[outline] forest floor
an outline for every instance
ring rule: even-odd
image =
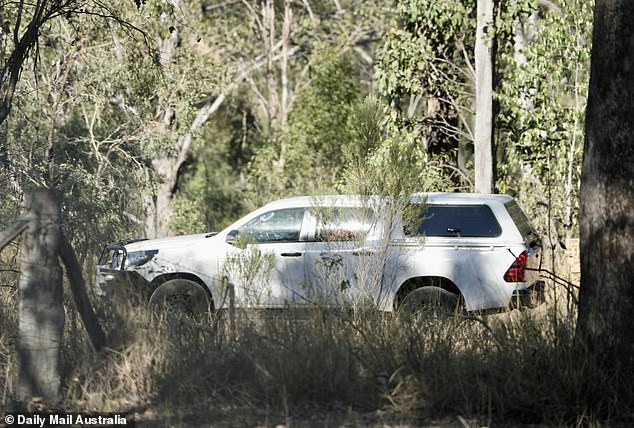
[[[182,410],[166,409],[148,410],[142,413],[135,415],[136,427],[150,428],[169,427],[190,427],[199,426],[225,428],[244,427],[270,427],[274,428],[309,427],[360,427],[393,428],[426,427],[459,428],[473,428],[491,425],[485,422],[466,418],[459,415],[445,417],[440,419],[434,418],[406,417],[387,411],[380,410],[363,412],[350,409],[306,409],[289,416],[269,412],[265,409],[243,408],[234,408],[220,409],[211,407],[206,410],[198,410],[191,413]],[[495,426],[506,426],[503,424],[495,424]]]

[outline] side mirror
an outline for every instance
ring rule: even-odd
[[[226,235],[225,242],[229,244],[234,245],[236,244],[237,238],[239,234],[239,230],[232,230]]]

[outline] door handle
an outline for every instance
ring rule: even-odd
[[[302,256],[302,253],[298,252],[286,252],[279,254],[283,257],[298,257]]]

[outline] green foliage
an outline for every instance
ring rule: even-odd
[[[33,186],[57,186],[64,195],[63,217],[65,233],[75,244],[82,260],[89,253],[94,253],[97,247],[123,234],[128,236],[137,234],[135,220],[139,215],[139,201],[130,197],[129,188],[136,189],[141,175],[137,164],[134,137],[130,134],[134,129],[108,102],[104,95],[97,96],[96,80],[102,79],[102,85],[108,81],[101,62],[107,56],[107,52],[91,52],[84,57],[81,48],[73,48],[70,52],[42,50],[40,57],[40,68],[33,73],[24,72],[20,88],[21,95],[16,101],[8,125],[7,143],[11,153],[10,162],[19,173],[16,179],[22,191],[27,191]],[[61,28],[57,43],[67,42]],[[88,72],[91,78],[82,80],[83,72]]]
[[[256,201],[261,202],[283,196],[315,193],[318,189],[329,191],[338,179],[345,164],[343,152],[352,140],[351,122],[353,118],[353,112],[360,96],[360,89],[349,56],[340,54],[340,49],[326,46],[313,56],[310,67],[311,79],[309,84],[297,93],[292,110],[289,115],[288,130],[283,130],[271,140],[264,140],[255,151],[249,170],[249,182]]]
[[[351,141],[350,120],[359,98],[360,90],[357,77],[351,63],[349,56],[340,54],[337,48],[325,48],[314,56],[314,65],[311,69],[312,83],[296,94],[296,105],[289,115],[289,131],[288,136],[291,146],[303,148],[305,152],[317,155],[312,159],[313,165],[336,173],[341,167],[342,151]]]
[[[385,131],[386,123],[385,107],[376,96],[371,94],[365,98],[363,103],[359,104],[355,112],[352,126],[354,138],[351,140],[351,144],[344,148],[344,155],[348,163],[349,170],[358,171],[363,170],[366,160],[370,158],[379,147],[383,138]]]
[[[197,202],[202,199],[187,198],[180,195],[173,203],[173,208],[174,212],[170,218],[170,227],[178,234],[183,234],[204,233],[207,229],[205,219],[203,215],[206,210],[204,204]]]
[[[279,47],[275,47],[273,66],[270,70],[265,62],[269,40],[260,24],[263,2],[242,2],[231,7],[210,9],[204,13],[204,22],[208,24],[202,42],[206,51],[215,56],[220,55],[223,62],[223,78],[220,88],[247,70],[251,70],[231,94],[226,114],[242,116],[241,111],[248,111],[250,131],[245,133],[240,126],[230,126],[233,144],[224,146],[228,151],[216,150],[216,156],[225,160],[232,170],[225,180],[240,180],[232,186],[239,191],[246,190],[239,198],[242,206],[253,208],[278,197],[330,192],[344,165],[341,152],[350,139],[349,121],[353,108],[361,96],[360,80],[371,73],[350,48],[360,39],[376,33],[382,19],[381,2],[371,1],[361,4],[344,0],[334,4],[328,1],[314,1],[288,4],[292,11],[290,50],[294,52],[288,59],[286,88],[288,96],[287,115],[281,112],[283,84]],[[281,36],[284,7],[282,3],[274,2],[275,16],[275,39]],[[183,176],[179,186],[180,198],[191,198],[194,194],[186,190],[188,176]],[[216,125],[210,125],[215,130],[203,132],[209,145],[217,145],[215,135],[218,131]],[[225,30],[211,34],[208,29],[214,27],[221,21]],[[235,162],[225,155],[234,153],[239,162]],[[202,207],[199,196],[194,204]],[[195,163],[204,159],[196,154]],[[216,164],[219,171],[229,171]],[[243,106],[236,111],[234,104]]]
[[[576,234],[578,203],[578,194],[584,133],[583,128],[588,85],[591,32],[591,22],[593,2],[588,0],[569,0],[561,3],[561,15],[552,11],[544,11],[536,25],[534,39],[523,52],[527,61],[520,65],[509,54],[504,58],[508,71],[502,83],[498,97],[501,107],[498,123],[502,132],[499,143],[504,149],[503,158],[498,160],[498,186],[501,192],[518,195],[522,203],[533,213],[540,213],[542,226],[546,224],[548,215],[555,223],[555,232],[560,238]],[[548,208],[547,212],[539,206]]]
[[[472,0],[451,0],[442,2],[430,0],[409,0],[396,2],[395,7],[398,22],[396,27],[387,33],[386,38],[379,55],[378,76],[379,92],[393,100],[407,94],[433,93],[450,91],[451,80],[447,77],[453,76],[464,61],[463,53],[459,47],[466,49],[470,46],[475,26],[474,14],[475,4]]]
[[[471,143],[473,75],[472,56],[475,33],[475,2],[468,0],[435,1],[425,0],[412,0],[403,2],[395,2],[396,21],[393,28],[386,33],[383,44],[378,54],[376,69],[377,91],[390,105],[389,116],[392,123],[416,142],[433,163],[449,165],[458,175],[449,174],[448,188],[467,187],[468,179],[463,178],[466,172],[464,161],[458,164],[457,151],[461,147],[463,157],[468,155],[466,148]]]
[[[155,0],[147,2],[139,11],[125,7],[123,16],[144,30],[149,40],[139,38],[131,39],[124,34],[114,34],[120,38],[111,49],[119,51],[114,52],[120,59],[114,63],[112,86],[108,88],[112,96],[119,96],[120,106],[130,114],[128,119],[136,122],[139,144],[147,160],[160,156],[171,156],[175,154],[177,142],[189,129],[203,100],[221,84],[223,70],[215,57],[208,55],[205,46],[208,39],[212,37],[214,31],[203,25],[198,3],[186,1],[177,8],[166,2]],[[178,31],[178,45],[167,64],[160,64],[162,55],[166,55],[169,47],[159,46],[173,35],[173,31]],[[174,112],[174,119],[166,125],[162,116],[168,108]],[[159,44],[157,49],[147,43]],[[122,50],[122,44],[127,48]]]
[[[214,30],[201,31],[199,5],[183,3],[177,11],[166,2],[149,1],[139,10],[130,2],[115,2],[109,5],[114,16],[128,22],[120,26],[116,21],[78,13],[55,21],[43,37],[37,67],[24,72],[10,123],[7,143],[11,148],[11,162],[20,173],[18,180],[24,191],[33,184],[59,187],[66,196],[65,211],[68,233],[83,251],[94,251],[94,247],[124,236],[129,237],[142,234],[147,200],[144,196],[151,192],[156,180],[151,171],[154,157],[175,154],[177,142],[188,130],[198,111],[198,106],[218,83],[216,59],[205,54],[201,40]],[[161,37],[168,37],[175,24],[184,29],[179,34],[179,46],[168,67],[160,67],[158,61],[162,51],[153,50]],[[171,122],[165,123],[164,114],[168,109],[174,112]]]
[[[559,237],[574,235],[576,227],[577,199],[583,136],[583,121],[589,69],[590,35],[593,2],[588,0],[568,0],[559,5],[541,6],[530,0],[515,0],[498,4],[495,26],[497,61],[496,80],[498,85],[496,99],[498,115],[496,121],[498,191],[518,196],[523,205],[544,225],[553,218]],[[446,2],[412,0],[395,3],[396,21],[393,29],[387,33],[378,57],[377,70],[378,91],[389,103],[388,115],[393,126],[415,139],[432,158],[443,164],[460,168],[462,175],[473,166],[469,159],[469,148],[472,142],[473,67],[471,57],[475,35],[475,2],[454,0]],[[517,52],[517,32],[521,24],[527,44],[522,52]],[[455,157],[457,147],[462,158],[461,164]],[[443,154],[443,159],[434,158],[437,153]],[[419,107],[426,102],[426,112]],[[547,211],[538,207],[549,206]]]
[[[248,210],[244,194],[246,165],[252,155],[252,141],[260,138],[255,119],[248,109],[248,105],[235,103],[216,115],[210,122],[192,149],[190,161],[183,167],[178,185],[179,191],[174,203],[170,226],[176,233],[198,233],[221,230]]]
[[[344,193],[367,195],[380,195],[396,197],[402,197],[418,192],[437,190],[448,185],[437,163],[423,151],[413,135],[402,131],[392,125],[387,114],[388,109],[380,100],[373,96],[368,96],[355,112],[354,121],[354,139],[344,152],[348,166],[339,185],[340,190]]]
[[[171,228],[178,234],[197,233],[221,230],[244,213],[244,206],[241,193],[235,182],[239,180],[226,166],[219,163],[215,165],[203,163],[209,158],[195,158],[200,162],[193,165],[192,177],[185,177],[187,180],[173,205],[174,212],[171,218]]]

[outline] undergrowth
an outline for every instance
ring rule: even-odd
[[[158,403],[173,408],[241,407],[264,408],[287,415],[304,408],[323,408],[349,407],[360,410],[382,409],[410,418],[439,418],[450,413],[483,421],[511,421],[524,424],[570,425],[586,418],[592,421],[624,416],[634,401],[634,396],[624,373],[608,373],[601,370],[588,352],[575,342],[572,322],[553,322],[552,308],[542,307],[538,311],[452,319],[432,319],[415,322],[375,312],[345,313],[314,309],[302,313],[295,311],[268,313],[238,312],[232,324],[227,314],[198,323],[166,316],[158,318],[141,309],[128,308],[110,329],[112,335],[125,332],[124,338],[111,337],[112,342],[121,341],[117,349],[110,349],[98,354],[84,352],[89,347],[83,340],[67,349],[66,359],[70,367],[65,404],[68,408],[107,411],[151,407]]]
[[[335,312],[317,308],[301,311],[237,312],[232,320],[226,312],[197,321],[166,315],[156,316],[140,306],[103,304],[98,311],[109,336],[109,348],[98,353],[93,351],[70,300],[68,300],[64,353],[65,369],[64,410],[143,412],[157,407],[177,409],[184,413],[215,409],[252,408],[286,416],[312,409],[354,409],[360,412],[382,410],[416,421],[456,414],[486,424],[497,423],[565,425],[584,425],[631,419],[634,406],[634,389],[630,386],[631,368],[607,371],[601,369],[591,354],[574,340],[574,316],[551,302],[529,311],[465,316],[449,319],[408,320],[391,314],[368,311]],[[17,324],[15,288],[5,287],[2,291],[0,346],[0,395],[4,409],[15,406],[12,386],[17,368],[14,347]]]

